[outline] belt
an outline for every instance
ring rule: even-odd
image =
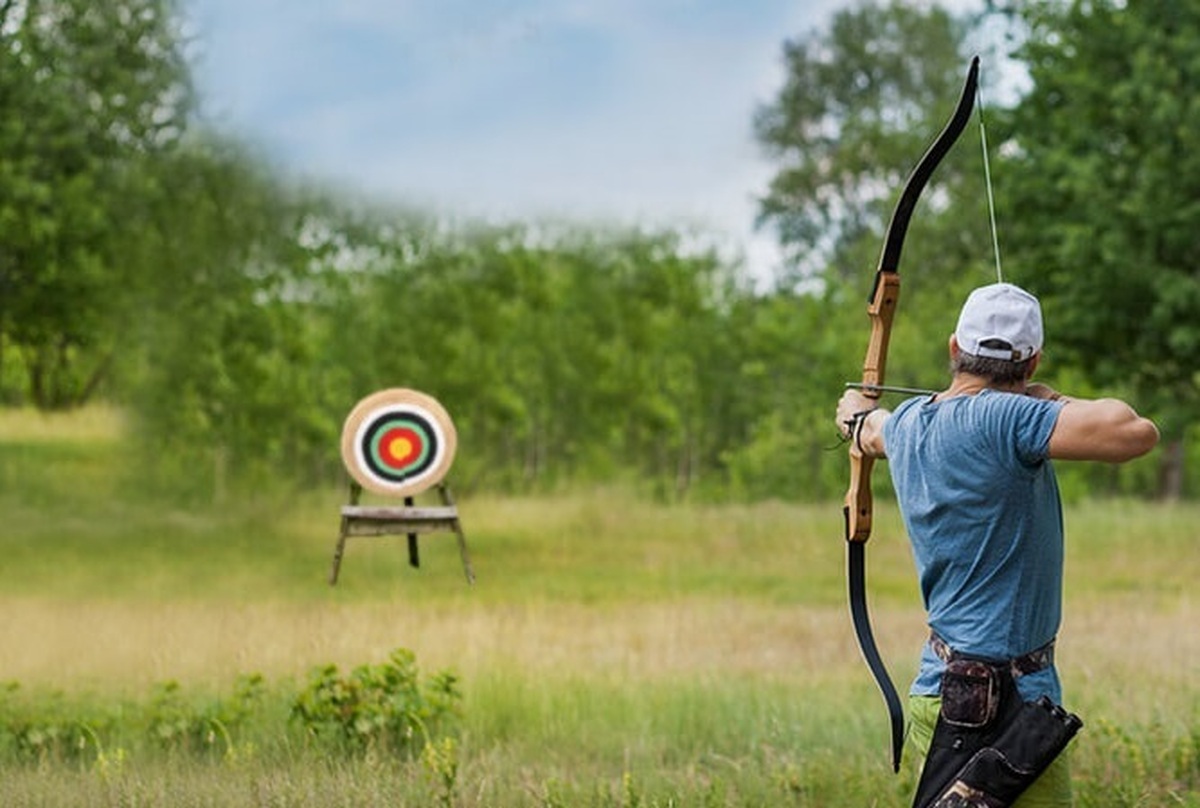
[[[999,661],[1000,666],[1007,665],[1013,677],[1017,678],[1043,670],[1051,666],[1054,662],[1055,639],[1051,639],[1048,643],[1023,655],[1004,661]],[[932,650],[938,658],[947,663],[957,658],[966,656],[952,649],[937,633],[931,633],[929,642]]]

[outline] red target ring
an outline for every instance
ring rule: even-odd
[[[427,453],[427,446],[425,440],[412,428],[406,426],[389,428],[379,439],[379,452],[381,461],[391,466],[402,468],[409,465]]]
[[[348,472],[365,489],[385,495],[411,496],[441,482],[453,461],[457,440],[453,423],[443,407],[432,397],[414,390],[396,388],[377,392],[361,400],[347,417],[342,434],[342,457]]]

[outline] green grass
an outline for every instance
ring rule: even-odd
[[[408,568],[403,538],[352,539],[337,587],[326,584],[343,492],[244,491],[219,503],[186,507],[149,496],[158,486],[130,468],[115,412],[94,410],[50,420],[31,413],[0,413],[0,680],[20,683],[0,698],[0,718],[20,713],[55,725],[87,724],[96,738],[33,763],[0,744],[0,805],[112,806],[381,805],[537,806],[862,806],[904,806],[912,774],[890,774],[883,706],[858,655],[845,608],[840,505],[658,506],[609,490],[544,499],[459,498],[478,583],[468,587],[450,535],[423,537],[421,570]],[[1200,805],[1200,693],[1198,689],[1197,506],[1106,502],[1077,504],[1068,509],[1068,581],[1061,654],[1068,702],[1087,722],[1073,752],[1079,806]],[[341,756],[312,745],[287,717],[290,701],[314,665],[376,663],[398,646],[413,650],[423,673],[449,669],[462,677],[463,713],[451,750],[457,766],[449,793],[433,765],[387,754]],[[924,629],[912,568],[895,511],[881,501],[869,557],[873,615],[885,656],[901,686],[910,677]],[[175,681],[197,711],[228,698],[240,674],[262,673],[268,687],[261,706],[204,755],[162,748],[147,731],[163,681]]]

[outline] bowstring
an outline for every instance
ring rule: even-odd
[[[1003,282],[1003,278],[995,210],[995,204],[990,169],[989,155],[984,117],[984,102],[981,87],[977,86],[978,111],[980,135],[991,232],[996,270],[997,282]]]

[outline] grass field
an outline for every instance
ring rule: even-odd
[[[463,806],[906,805],[912,772],[895,777],[888,766],[886,715],[855,644],[845,604],[839,505],[657,506],[606,490],[540,500],[462,499],[460,505],[478,581],[469,587],[449,535],[422,539],[422,570],[407,567],[403,538],[351,540],[337,587],[326,584],[342,491],[294,494],[244,492],[221,503],[189,508],[152,501],[123,459],[116,413],[99,409],[52,419],[25,412],[0,413],[0,684],[0,716],[44,713],[67,725],[96,726],[79,749],[29,759],[0,737],[0,806],[458,805]],[[1200,805],[1200,605],[1196,601],[1200,507],[1108,502],[1074,506],[1067,514],[1069,551],[1065,622],[1059,646],[1068,703],[1087,723],[1072,753],[1079,806]],[[462,715],[441,759],[382,753],[340,754],[306,742],[287,720],[289,700],[315,666],[376,664],[397,647],[412,650],[423,674],[449,669],[461,679]],[[924,631],[912,567],[895,511],[882,502],[868,556],[874,622],[883,651],[901,688],[911,676]],[[221,701],[247,673],[267,682],[257,713],[224,738],[216,757],[157,748],[138,731],[169,681],[188,705]]]

